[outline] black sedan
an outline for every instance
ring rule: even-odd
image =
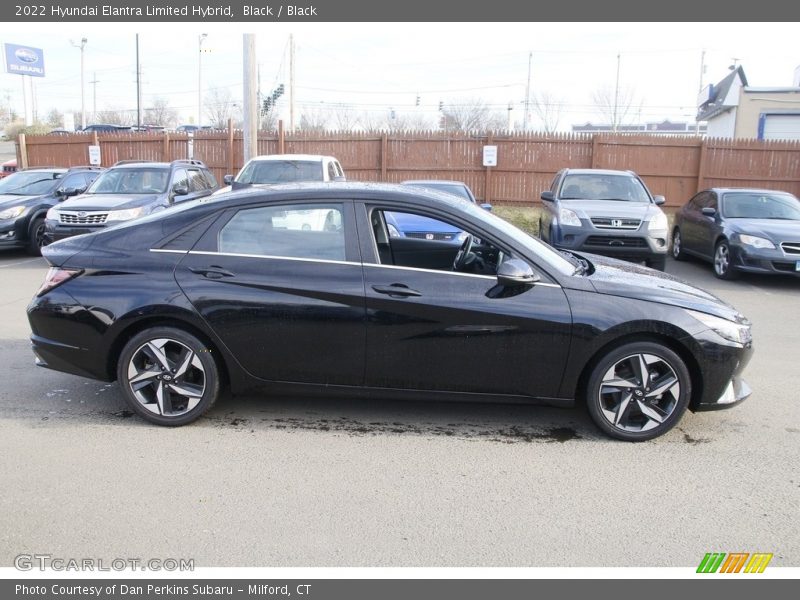
[[[733,279],[741,272],[800,275],[800,202],[793,194],[769,190],[737,188],[713,188],[698,193],[677,213],[672,234],[672,256],[679,261],[691,255],[713,262],[714,275],[722,279]]]
[[[214,404],[224,383],[236,393],[251,389],[450,400],[481,399],[500,402],[539,402],[566,407],[584,401],[595,423],[610,436],[633,441],[655,438],[677,424],[685,410],[710,410],[732,406],[751,394],[740,375],[751,355],[751,325],[739,312],[713,296],[676,279],[635,265],[597,256],[560,253],[476,205],[448,194],[402,186],[345,183],[292,185],[250,190],[191,202],[100,232],[63,240],[43,250],[52,268],[28,309],[34,354],[39,365],[105,381],[117,380],[133,411],[159,425],[181,425],[197,419]],[[389,236],[386,213],[413,213],[451,224],[467,234],[460,247],[449,242]],[[312,228],[299,226],[310,210],[319,216]]]

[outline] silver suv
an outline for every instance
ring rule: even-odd
[[[649,267],[664,271],[668,245],[668,220],[659,206],[665,203],[664,196],[653,196],[639,177],[631,171],[591,169],[562,169],[555,177],[550,189],[540,194],[545,209],[540,220],[540,238],[557,248],[604,255],[637,262],[643,262]]]

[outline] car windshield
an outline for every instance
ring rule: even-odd
[[[62,177],[63,172],[47,171],[25,171],[15,173],[1,180],[0,181],[0,194],[17,195],[41,195],[46,194],[53,190],[57,184],[57,180]]]
[[[468,200],[472,203],[473,199],[469,194],[465,186],[464,185],[448,183],[428,182],[421,182],[408,184],[417,187],[423,187],[437,190],[452,194]]]
[[[562,183],[560,200],[606,200],[636,202],[650,202],[650,196],[640,181],[635,177],[628,175],[600,174],[568,174]]]
[[[250,184],[274,184],[291,182],[314,181],[324,181],[322,161],[281,160],[253,160],[244,167],[235,180],[237,183]]]
[[[86,193],[91,194],[154,194],[166,192],[169,173],[169,169],[163,168],[112,168],[99,176],[89,188]]]
[[[800,220],[800,201],[790,194],[754,192],[725,193],[723,197],[722,212],[724,217],[731,218],[776,219],[785,220]]]

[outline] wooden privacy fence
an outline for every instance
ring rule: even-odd
[[[369,133],[313,132],[284,133],[281,127],[278,132],[258,132],[258,154],[294,153],[335,155],[341,162],[350,181],[399,182],[408,179],[453,179],[467,182],[479,199],[499,204],[532,204],[548,188],[555,173],[563,167],[586,168],[630,169],[642,176],[653,193],[665,195],[668,206],[680,206],[698,190],[713,186],[756,187],[784,190],[800,196],[800,142],[704,139],[699,137],[598,134],[489,133],[481,135],[453,132]],[[243,132],[231,130],[197,132],[193,137],[182,133],[103,133],[44,136],[19,136],[17,157],[21,166],[71,166],[88,164],[88,145],[100,145],[103,167],[125,159],[168,161],[192,156],[204,161],[221,181],[224,174],[236,172],[243,164]],[[497,167],[483,167],[483,146],[497,145]]]

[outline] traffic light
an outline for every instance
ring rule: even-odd
[[[440,101],[438,110],[441,112],[443,111],[444,106],[443,101]]]
[[[416,99],[415,106],[419,106],[420,104],[420,96],[418,95],[417,94]]]

